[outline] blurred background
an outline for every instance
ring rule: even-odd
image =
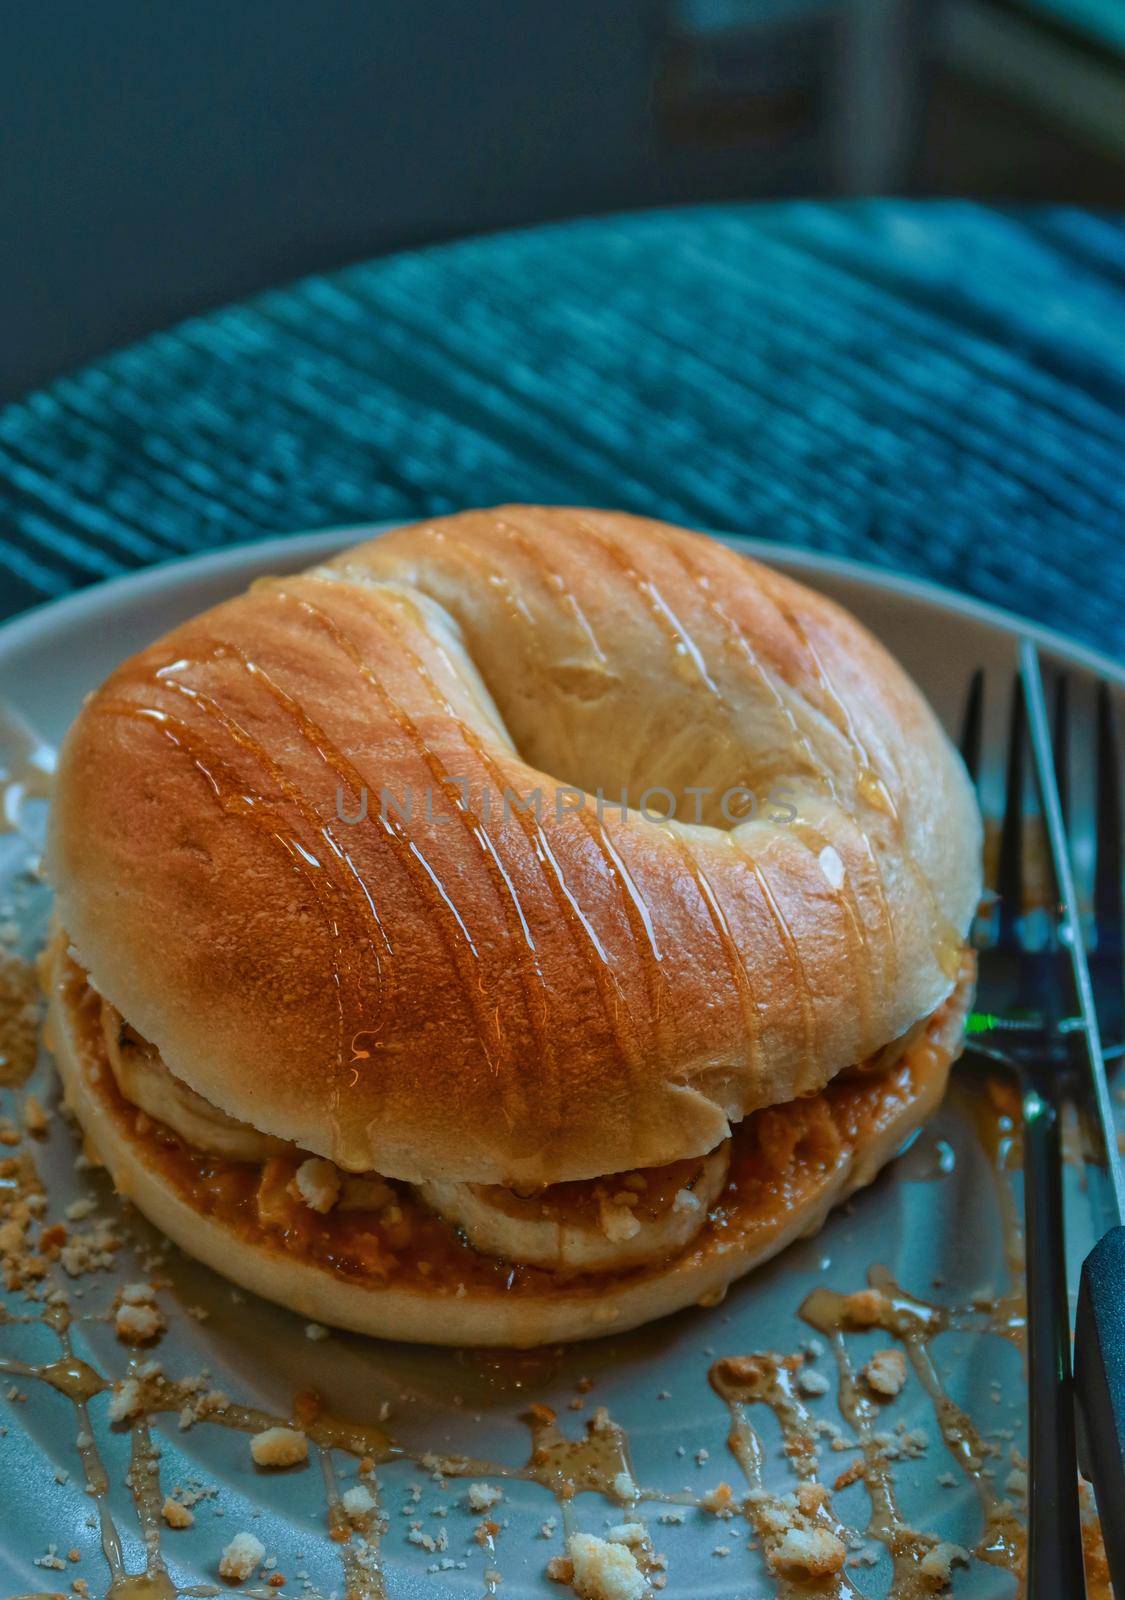
[[[8,398],[146,332],[267,285],[404,246],[551,218],[697,200],[869,194],[961,195],[1002,200],[1063,200],[1116,209],[1125,199],[1125,0],[396,0],[190,0],[53,0],[49,5],[5,5],[0,72],[0,306],[0,398]]]

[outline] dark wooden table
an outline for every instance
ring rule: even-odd
[[[9,614],[115,572],[280,531],[418,515],[511,499],[611,504],[715,529],[738,529],[923,575],[1042,620],[1121,657],[1125,641],[1125,223],[1072,210],[1003,213],[969,204],[876,202],[714,207],[584,221],[403,254],[312,279],[192,321],[60,381],[0,414],[0,612]]]

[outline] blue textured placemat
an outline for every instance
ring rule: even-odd
[[[710,208],[578,222],[417,251],[310,280],[195,320],[81,371],[0,414],[0,551],[7,613],[126,568],[272,533],[367,519],[404,518],[508,499],[613,504],[707,527],[746,531],[925,575],[1048,622],[1120,656],[1125,652],[1125,224],[1065,209],[1008,215],[965,204],[869,203]]]

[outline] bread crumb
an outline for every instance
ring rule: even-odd
[[[599,1225],[606,1238],[612,1242],[623,1242],[634,1237],[640,1230],[642,1224],[627,1205],[619,1204],[608,1198],[600,1198],[598,1203],[599,1209]]]
[[[933,1547],[922,1559],[918,1569],[921,1575],[933,1581],[940,1587],[948,1587],[952,1581],[952,1569],[954,1565],[968,1565],[970,1559],[967,1551],[958,1545],[946,1542],[942,1542]]]
[[[124,1343],[131,1344],[147,1343],[155,1339],[164,1331],[165,1323],[160,1311],[154,1304],[124,1302],[116,1310],[114,1326],[117,1337]]]
[[[470,1485],[467,1496],[469,1509],[475,1512],[484,1512],[503,1499],[503,1491],[491,1485],[481,1482],[477,1482]]]
[[[276,1425],[257,1434],[250,1441],[251,1455],[256,1465],[265,1468],[286,1468],[308,1460],[308,1439],[303,1431]]]
[[[700,1504],[702,1508],[721,1518],[733,1517],[735,1507],[734,1496],[731,1486],[725,1482],[720,1482],[716,1487],[708,1491],[701,1497]]]
[[[305,1160],[296,1171],[294,1182],[299,1196],[309,1208],[321,1214],[329,1212],[337,1202],[341,1188],[341,1175],[332,1162],[319,1157],[312,1157]]]
[[[354,1523],[359,1522],[376,1507],[376,1501],[370,1490],[363,1485],[355,1485],[342,1494],[342,1505],[348,1520]]]
[[[606,1538],[609,1542],[623,1544],[631,1548],[641,1547],[647,1539],[647,1531],[644,1524],[640,1522],[634,1521],[615,1525],[607,1530]]]
[[[567,1557],[571,1571],[568,1580],[581,1600],[643,1600],[648,1584],[632,1550],[625,1544],[602,1539],[592,1534],[576,1532],[567,1540]]]
[[[907,1371],[905,1354],[899,1350],[891,1348],[877,1351],[862,1369],[861,1376],[872,1391],[883,1397],[892,1398],[901,1393],[906,1381]]]
[[[871,1327],[879,1324],[889,1317],[893,1309],[891,1302],[880,1290],[869,1288],[852,1293],[844,1298],[841,1309],[846,1319],[857,1327]]]
[[[134,1305],[141,1304],[154,1303],[156,1296],[155,1287],[148,1281],[136,1281],[124,1285],[120,1293],[122,1303]]]
[[[265,1555],[265,1546],[251,1533],[244,1531],[237,1534],[225,1548],[222,1554],[219,1566],[219,1575],[235,1582],[241,1582],[250,1577]]]
[[[23,1116],[25,1127],[29,1133],[35,1136],[43,1136],[47,1131],[51,1114],[45,1109],[34,1094],[29,1094],[26,1098],[24,1105]]]
[[[845,1543],[823,1523],[829,1494],[823,1484],[806,1481],[793,1493],[782,1496],[772,1495],[763,1490],[750,1491],[746,1501],[761,1538],[767,1564],[776,1575],[788,1577],[823,1577],[842,1570],[846,1556]]]
[[[115,1387],[110,1401],[108,1415],[111,1423],[126,1421],[139,1413],[142,1408],[142,1397],[139,1382],[134,1378],[127,1378]]]
[[[797,1376],[797,1386],[801,1393],[810,1397],[818,1397],[828,1393],[830,1386],[829,1381],[823,1374],[811,1369],[803,1369]]]
[[[315,1323],[310,1323],[305,1326],[305,1335],[309,1340],[316,1341],[321,1341],[330,1337],[330,1330],[325,1326]]]
[[[172,1529],[188,1529],[194,1524],[194,1516],[191,1510],[184,1505],[170,1497],[166,1497],[161,1508],[161,1514],[165,1523]]]
[[[846,1555],[846,1548],[842,1540],[826,1528],[793,1526],[787,1528],[783,1537],[766,1555],[771,1571],[786,1576],[798,1577],[805,1575],[815,1578],[826,1577],[842,1570]]]

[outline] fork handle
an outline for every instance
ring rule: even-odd
[[[1075,1419],[1070,1372],[1069,1305],[1066,1279],[1061,1146],[1058,1111],[1053,1094],[1040,1095],[1026,1082],[1022,1092],[1029,1408],[1029,1476],[1027,1600],[1057,1600],[1085,1595],[1084,1570],[1078,1498],[1078,1471]]]
[[[1114,1591],[1125,1596],[1125,1226],[1112,1228],[1088,1255],[1082,1270],[1075,1332],[1075,1385],[1081,1435],[1083,1471],[1093,1484]]]

